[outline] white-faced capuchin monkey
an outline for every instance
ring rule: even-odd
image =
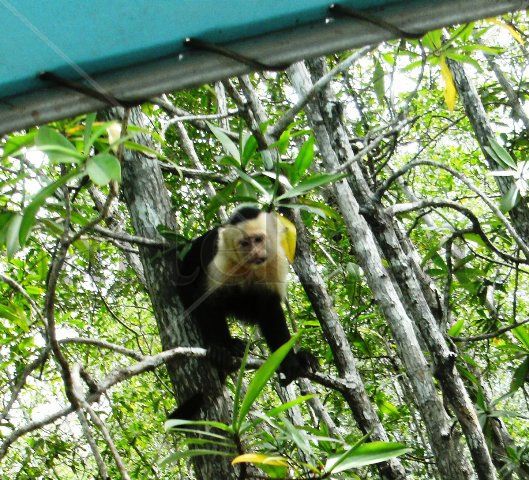
[[[291,338],[281,303],[285,299],[289,259],[293,261],[295,246],[295,237],[287,235],[287,227],[278,214],[265,212],[255,207],[241,207],[235,211],[227,223],[211,230],[192,241],[191,247],[180,262],[178,284],[179,294],[189,316],[197,325],[208,352],[208,357],[218,368],[223,384],[228,373],[237,369],[236,358],[243,355],[245,343],[231,336],[227,322],[228,316],[249,324],[257,324],[271,351],[275,350]],[[308,352],[301,350],[297,352],[291,351],[284,360],[279,370],[282,374],[281,383],[286,385],[309,371],[317,369],[318,363],[315,357]],[[169,417],[189,419],[195,417],[207,396],[203,391],[186,400]]]

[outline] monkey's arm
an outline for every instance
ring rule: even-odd
[[[263,296],[263,303],[256,311],[258,313],[257,322],[262,333],[271,351],[274,351],[289,340],[291,338],[284,313],[279,296],[274,293]],[[310,371],[314,371],[318,369],[318,361],[311,353],[300,349],[297,353],[291,350],[280,366],[280,371],[285,377],[279,381],[284,385],[287,385],[297,378],[305,374]]]

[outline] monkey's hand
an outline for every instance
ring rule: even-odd
[[[217,368],[228,374],[233,372],[239,369],[241,363],[241,359],[245,350],[246,344],[243,340],[233,337],[228,345],[212,345],[208,348],[207,357]]]
[[[311,353],[305,350],[301,349],[297,352],[290,352],[288,356],[284,360],[281,365],[279,371],[282,375],[279,381],[281,385],[285,386],[289,385],[292,381],[309,373],[317,371],[319,368],[319,363],[317,358]]]

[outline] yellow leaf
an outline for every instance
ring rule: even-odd
[[[445,101],[449,110],[453,112],[457,96],[457,92],[452,74],[446,62],[446,58],[443,54],[439,59],[439,65],[441,70],[441,74],[443,78],[445,86],[444,89],[444,95]]]
[[[73,127],[72,128],[66,129],[66,134],[69,136],[74,134],[82,130],[85,127],[82,125],[77,125]]]
[[[255,453],[249,453],[247,454],[243,454],[238,456],[232,460],[231,464],[245,463],[262,464],[274,466],[288,466],[287,460],[285,458],[277,456],[269,456],[265,454]]]
[[[521,45],[524,45],[524,41],[522,37],[518,31],[511,25],[500,20],[501,19],[495,18],[489,18],[485,20],[500,27],[508,31],[513,38]]]
[[[294,262],[296,247],[297,234],[296,229],[293,223],[286,218],[281,215],[277,214],[279,220],[284,228],[280,239],[282,247],[288,259],[291,264]]]

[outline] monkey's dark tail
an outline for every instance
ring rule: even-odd
[[[168,415],[168,419],[196,420],[201,409],[205,405],[206,399],[203,393],[200,392],[193,395],[188,399],[184,401],[181,405]]]

